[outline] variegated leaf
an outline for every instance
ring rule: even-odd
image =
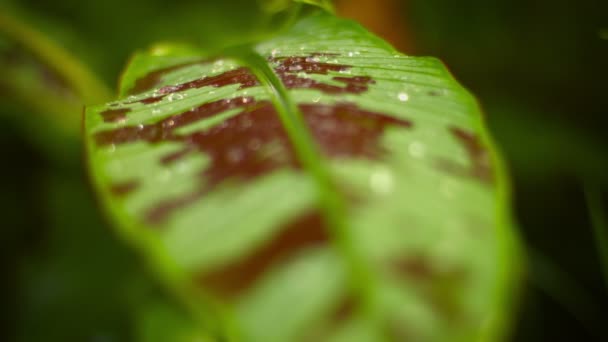
[[[293,28],[256,46],[231,48],[216,56],[189,46],[160,46],[135,55],[122,78],[119,101],[86,109],[85,128],[91,171],[96,187],[119,231],[143,252],[169,286],[216,335],[239,341],[446,341],[497,340],[505,336],[518,282],[519,250],[510,217],[508,186],[503,166],[485,131],[477,104],[436,59],[404,56],[354,23],[319,12],[299,21]]]

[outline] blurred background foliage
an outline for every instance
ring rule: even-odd
[[[112,234],[98,211],[86,178],[78,136],[81,104],[99,102],[111,97],[123,67],[132,53],[158,41],[194,41],[212,49],[244,41],[255,40],[288,23],[293,14],[285,5],[288,1],[113,0],[93,1],[57,0],[0,0],[0,146],[4,160],[0,169],[0,216],[2,220],[0,263],[3,280],[0,284],[0,341],[132,341],[155,322],[185,324],[164,300],[144,264]],[[608,2],[600,0],[483,1],[479,0],[336,0],[338,14],[356,19],[409,55],[434,55],[444,61],[463,84],[479,97],[491,129],[508,160],[514,181],[516,214],[530,255],[529,276],[513,341],[541,341],[569,337],[579,340],[608,340],[603,324],[608,314],[608,301],[582,184],[597,192],[599,200],[607,204],[608,170]],[[40,50],[49,54],[42,60]]]

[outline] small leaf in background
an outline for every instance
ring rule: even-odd
[[[122,78],[120,100],[86,109],[85,130],[90,168],[96,188],[119,231],[149,259],[170,288],[212,330],[233,340],[270,341],[322,340],[329,341],[424,340],[428,341],[499,340],[507,333],[519,282],[519,251],[510,216],[508,183],[501,163],[485,131],[476,102],[435,59],[404,56],[357,25],[320,12],[299,21],[292,29],[252,47],[238,47],[213,56],[192,47],[166,45],[135,55]]]

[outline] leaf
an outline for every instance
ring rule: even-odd
[[[195,47],[165,45],[135,55],[122,78],[119,101],[86,109],[85,130],[91,172],[97,190],[121,234],[143,252],[165,282],[210,332],[233,341],[358,341],[405,340],[444,341],[497,340],[506,335],[520,280],[520,252],[510,216],[509,187],[505,169],[486,131],[476,102],[436,59],[404,56],[357,25],[321,12],[300,20],[291,29],[255,46],[238,46],[214,57]]]

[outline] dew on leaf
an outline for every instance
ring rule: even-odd
[[[271,101],[257,101],[253,98],[240,96],[206,103],[185,112],[165,118],[155,123],[121,127],[95,133],[95,139],[98,145],[122,144],[140,141],[156,144],[166,141],[181,143],[182,149],[164,156],[160,160],[163,165],[173,164],[191,153],[204,153],[211,161],[210,165],[199,172],[200,184],[186,195],[162,201],[151,207],[146,214],[146,220],[152,224],[161,222],[176,209],[193,203],[226,179],[250,180],[264,175],[280,167],[301,168],[300,163]],[[321,105],[315,102],[298,106],[308,127],[323,154],[334,157],[381,158],[385,150],[379,142],[386,127],[393,126],[407,128],[413,126],[410,121],[359,108],[356,104],[344,102],[331,105]],[[305,73],[322,74],[349,69],[351,66],[307,61],[309,57],[333,56],[329,54],[313,54],[306,57],[269,57],[275,63],[275,70],[288,88],[314,88],[326,93],[362,93],[375,81],[366,75],[349,77],[335,76],[332,80],[345,84],[341,86],[332,85],[301,77],[291,73],[290,67],[298,66]],[[174,92],[204,86],[218,87],[239,84],[241,89],[260,84],[248,69],[240,67],[211,77],[206,77],[173,86],[160,96],[176,96]],[[205,130],[181,134],[177,129],[233,109],[239,109],[241,113]],[[387,191],[388,177],[376,175],[373,185],[381,191]],[[271,145],[276,147],[272,149],[265,148]]]
[[[112,184],[110,187],[110,192],[115,196],[120,197],[124,197],[138,188],[139,184],[137,181],[133,180],[131,181],[124,182]]]
[[[251,287],[263,274],[267,273],[269,268],[278,263],[298,254],[304,249],[324,244],[328,241],[327,230],[321,216],[317,211],[302,216],[289,223],[272,238],[249,255],[229,265],[222,266],[218,269],[207,271],[199,277],[199,281],[207,287],[224,296],[233,296]]]
[[[168,73],[181,68],[194,65],[201,65],[209,62],[206,60],[197,60],[195,61],[187,62],[164,68],[148,73],[144,77],[137,79],[134,86],[129,90],[129,94],[137,94],[154,88],[161,82],[161,78]]]
[[[473,133],[457,127],[450,127],[449,129],[454,138],[464,147],[469,159],[469,165],[461,165],[450,160],[442,159],[439,160],[439,167],[445,171],[456,175],[470,177],[481,181],[485,183],[493,183],[493,177],[489,154],[482,144],[478,136]]]
[[[402,92],[398,94],[398,99],[403,102],[408,101],[409,99],[409,95],[406,93]]]

